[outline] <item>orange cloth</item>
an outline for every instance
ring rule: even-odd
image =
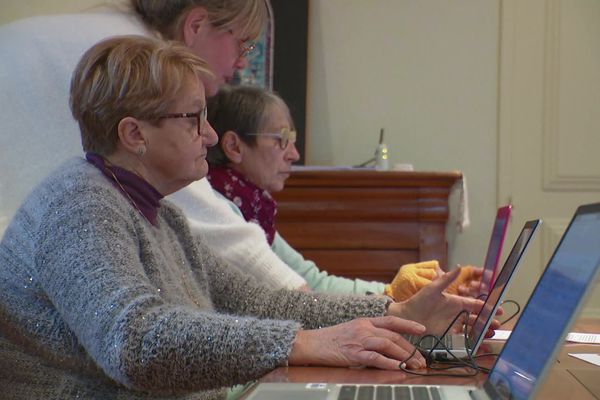
[[[439,264],[437,260],[432,260],[428,261],[402,265],[391,283],[386,285],[384,289],[384,294],[392,298],[396,301],[405,301],[425,286],[438,277],[438,274],[443,272],[439,268]],[[466,284],[474,278],[474,268],[470,266],[461,267],[461,272],[456,280],[449,285],[445,292],[451,294],[458,294],[458,290],[459,286]]]
[[[458,295],[458,288],[462,285],[466,285],[472,280],[476,278],[475,271],[474,267],[470,266],[463,266],[459,275],[447,288],[445,291],[446,293]]]
[[[437,260],[433,260],[411,264],[402,265],[391,283],[385,286],[384,293],[396,301],[402,301],[406,300],[419,291],[423,287],[428,284],[438,276],[439,264]]]

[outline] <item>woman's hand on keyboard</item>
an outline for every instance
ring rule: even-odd
[[[426,367],[425,358],[418,352],[414,353],[414,346],[407,341],[401,334],[414,335],[422,335],[426,328],[418,323],[391,316],[384,317],[364,318],[357,319],[330,327],[313,330],[302,330],[298,333],[288,360],[290,365],[314,365],[344,367],[366,366],[390,370],[398,370],[401,363],[405,363],[408,368],[417,369]]]
[[[483,301],[461,296],[444,293],[444,291],[456,278],[460,273],[460,268],[456,268],[451,272],[446,273],[422,289],[411,298],[403,302],[391,304],[388,309],[388,314],[415,321],[420,323],[426,327],[426,333],[441,336],[456,316],[462,311],[474,312],[477,313],[483,304]],[[464,319],[459,319],[459,324],[466,322]]]

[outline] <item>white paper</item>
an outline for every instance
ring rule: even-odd
[[[565,340],[569,342],[575,343],[588,344],[600,344],[600,334],[580,333],[576,332],[572,332],[567,335]],[[496,330],[494,336],[490,339],[495,340],[506,340],[510,337],[511,331],[507,330]]]
[[[507,330],[495,330],[495,333],[494,336],[490,339],[495,340],[506,340],[510,337],[511,331]]]
[[[571,356],[582,360],[595,365],[600,366],[600,356],[599,354],[589,353],[567,353]]]

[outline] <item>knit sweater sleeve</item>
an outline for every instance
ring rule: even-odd
[[[36,234],[35,258],[37,270],[35,279],[87,354],[110,378],[131,389],[154,393],[182,393],[231,385],[258,378],[276,367],[285,365],[299,326],[297,322],[238,317],[214,313],[211,302],[196,304],[173,290],[157,285],[157,280],[163,279],[173,272],[160,269],[162,252],[143,249],[144,237],[135,234],[142,229],[150,229],[144,219],[114,190],[95,190],[92,197],[73,191],[52,201]],[[151,262],[141,263],[141,257],[147,257]],[[181,280],[184,275],[171,278]]]
[[[275,290],[234,268],[229,268],[216,258],[214,263],[206,263],[207,275],[210,282],[212,298],[217,308],[220,312],[251,315],[262,318],[269,318],[299,321],[305,329],[314,329],[337,324],[361,317],[371,317],[384,315],[386,300],[382,297],[340,294],[309,293],[293,290],[281,289]]]
[[[272,250],[266,240],[264,232],[255,224],[247,222],[229,207],[226,199],[212,189],[206,179],[202,179],[171,195],[167,198],[182,209],[186,215],[192,231],[202,236],[203,241],[228,263],[246,273],[274,287],[296,289],[306,284],[306,281],[281,260]]]

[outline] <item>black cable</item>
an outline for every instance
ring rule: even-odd
[[[465,310],[461,310],[455,317],[444,332],[440,337],[433,335],[425,335],[421,337],[415,346],[415,348],[408,358],[399,365],[401,370],[409,374],[420,376],[438,376],[461,377],[471,377],[477,375],[479,371],[488,372],[488,368],[479,367],[472,356],[470,349],[467,345],[467,324],[463,325],[465,341],[465,346],[469,361],[466,361],[453,354],[452,350],[448,348],[443,340],[460,317],[466,314],[467,320],[471,314]],[[459,373],[444,373],[432,372],[424,373],[406,369],[406,361],[410,360],[415,355],[417,350],[420,350],[423,354],[426,350],[420,347],[423,340],[429,338],[433,338],[434,344],[424,355],[427,361],[428,367],[436,371],[446,371],[458,368],[467,368],[473,372]],[[436,348],[442,348],[454,359],[445,362],[433,361],[432,354]],[[435,364],[437,364],[445,365],[442,367]]]
[[[421,376],[441,376],[464,377],[471,377],[476,375],[480,372],[489,373],[491,369],[477,365],[476,360],[478,358],[489,356],[496,356],[499,354],[493,353],[474,355],[469,345],[469,333],[467,329],[467,324],[463,325],[465,342],[464,345],[467,355],[467,360],[462,359],[453,354],[452,350],[448,348],[443,340],[448,334],[451,328],[462,315],[466,314],[468,320],[470,313],[464,309],[455,317],[440,337],[433,335],[425,335],[420,338],[413,351],[406,361],[413,357],[417,350],[421,350],[420,345],[423,340],[429,337],[434,337],[434,344],[425,355],[429,368],[438,371],[445,371],[457,368],[464,368],[471,369],[473,372],[459,374],[437,373],[422,373],[406,369],[405,362],[400,364],[400,369],[409,374]],[[433,361],[432,355],[435,348],[443,348],[452,359],[444,361]],[[521,307],[516,301],[510,300],[506,300],[501,303],[501,306],[507,303],[511,303],[518,307],[516,311],[500,324],[501,326],[512,320],[520,313]],[[477,298],[487,297],[487,294],[482,294]],[[434,364],[444,365],[444,367],[439,367]]]
[[[513,300],[505,300],[501,302],[500,306],[502,307],[505,303],[509,303],[513,304],[517,307],[517,311],[512,314],[512,315],[502,322],[501,321],[500,326],[502,326],[507,323],[513,319],[520,313],[521,309],[519,303]]]
[[[467,322],[470,315],[469,311],[463,310],[459,312],[448,326],[441,336],[442,337],[437,337],[433,335],[427,335],[429,336],[433,336],[436,341],[427,354],[426,359],[431,359],[433,351],[441,344],[447,351],[448,349],[442,341],[447,335],[459,318],[464,314],[466,314]],[[465,327],[464,331],[466,335],[466,329]],[[422,340],[422,338],[419,342],[419,345]],[[465,341],[466,337],[465,335]]]
[[[374,164],[376,160],[376,158],[374,157],[360,164],[354,166],[355,168],[359,168],[368,166],[370,164]]]

